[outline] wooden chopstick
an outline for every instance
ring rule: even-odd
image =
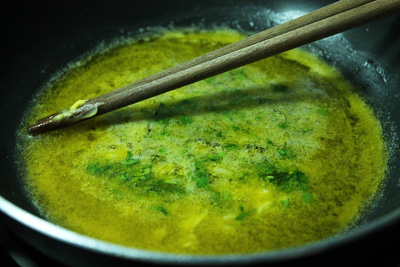
[[[294,48],[358,26],[398,11],[400,7],[400,0],[342,0],[298,18],[244,39],[240,41],[209,53],[172,68],[87,101],[79,105],[75,105],[40,120],[28,127],[28,133],[35,135],[82,121],[143,100],[195,82],[233,69]]]

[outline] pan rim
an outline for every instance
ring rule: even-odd
[[[247,254],[196,255],[152,251],[124,246],[83,235],[54,224],[31,213],[19,207],[0,195],[0,211],[7,216],[29,229],[46,236],[51,239],[79,248],[87,250],[91,252],[104,254],[104,255],[133,261],[138,260],[150,263],[176,264],[183,265],[188,264],[192,265],[211,264],[209,263],[222,265],[233,264],[256,263],[262,262],[269,263],[297,259],[318,254],[334,248],[357,240],[366,235],[376,232],[385,227],[400,220],[400,207],[364,225],[360,226],[348,231],[325,239],[295,247],[272,251],[258,252]]]

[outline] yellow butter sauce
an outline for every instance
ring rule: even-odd
[[[244,253],[273,250],[300,245],[329,237],[346,229],[358,218],[374,196],[384,178],[386,166],[386,154],[380,125],[372,111],[354,91],[353,87],[339,72],[308,52],[297,49],[228,72],[61,130],[34,137],[21,133],[19,144],[26,176],[27,189],[42,213],[55,223],[77,232],[114,243],[148,250],[189,254],[215,254]],[[229,30],[201,31],[188,30],[163,33],[143,41],[126,41],[97,53],[67,71],[39,95],[33,108],[27,112],[25,124],[29,124],[40,118],[71,105],[78,99],[89,99],[243,38],[242,34]]]

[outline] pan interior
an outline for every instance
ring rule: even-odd
[[[21,153],[25,158],[22,167],[26,168],[28,189],[43,214],[51,220],[77,232],[112,242],[143,249],[189,254],[217,254],[246,253],[273,250],[301,245],[334,235],[350,227],[366,207],[382,182],[386,165],[385,152],[379,123],[351,86],[338,72],[304,51],[294,50],[270,58],[156,97],[69,128],[39,136],[32,137],[22,134]],[[61,109],[78,99],[91,98],[174,65],[242,38],[240,34],[226,30],[208,31],[182,30],[131,41],[123,41],[122,45],[100,51],[55,80],[38,97],[37,103],[27,116],[26,124]]]
[[[398,122],[399,112],[397,107],[399,106],[398,89],[399,79],[393,69],[383,64],[381,59],[371,54],[354,51],[352,44],[360,41],[353,41],[358,34],[353,32],[343,35],[349,40],[354,42],[349,43],[342,35],[319,42],[306,48],[318,53],[327,61],[341,70],[347,78],[353,82],[381,120],[384,132],[390,151],[390,168],[388,172],[387,184],[375,209],[359,221],[359,225],[365,225],[397,210],[400,202],[398,191],[398,184],[399,170],[397,166],[399,155],[395,148],[398,138]],[[10,68],[12,75],[5,80],[5,87],[10,89],[11,94],[6,96],[14,101],[26,106],[36,90],[48,81],[49,77],[54,76],[54,70],[61,69],[76,58],[93,49],[92,45],[112,39],[120,34],[127,35],[137,35],[141,30],[136,31],[131,25],[143,29],[144,24],[135,22],[130,24],[116,26],[102,25],[96,30],[87,28],[82,30],[77,34],[67,31],[65,37],[58,36],[59,40],[63,45],[58,47],[52,52],[48,50],[48,45],[53,43],[53,37],[47,35],[45,26],[40,33],[41,41],[37,40],[33,44],[35,52],[30,54],[24,53],[20,55],[13,54],[13,63]],[[257,31],[280,21],[276,18],[285,20],[295,13],[287,12],[275,2],[271,5],[283,12],[274,13],[258,5],[251,7],[240,6],[240,1],[238,1],[238,8],[231,12],[232,17],[221,18],[216,24],[222,25],[245,31]],[[22,196],[20,182],[10,177],[16,177],[19,172],[13,163],[14,159],[5,151],[12,151],[16,143],[10,138],[19,126],[2,117],[2,125],[8,125],[2,133],[3,157],[4,169],[10,179],[2,180],[1,194],[11,201],[39,216],[35,208]],[[207,13],[196,15],[188,15],[181,19],[176,19],[175,15],[167,18],[160,15],[158,20],[163,20],[164,25],[169,23],[180,26],[184,25],[195,24],[208,27],[215,22],[215,17],[221,6]],[[15,121],[20,121],[22,115],[20,109],[12,109],[16,106],[1,106],[3,112],[16,117]],[[379,28],[390,29],[393,24],[393,20],[388,20]],[[379,41],[383,42],[386,38],[379,35],[379,30],[375,28],[375,36],[380,36]],[[254,15],[248,16],[243,14],[242,10],[247,10]],[[54,25],[61,29],[67,29],[59,23]],[[270,21],[270,14],[279,14]],[[46,61],[38,60],[47,56],[50,60]],[[25,76],[24,80],[16,79],[21,75]],[[102,24],[112,23],[112,19]],[[155,22],[144,21],[150,25]],[[291,10],[290,6],[285,10]]]

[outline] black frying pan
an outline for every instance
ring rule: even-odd
[[[20,173],[15,164],[15,133],[20,125],[21,118],[36,92],[58,71],[95,47],[101,42],[107,42],[117,37],[139,34],[139,30],[157,26],[174,27],[197,26],[207,28],[215,26],[224,26],[250,33],[259,31],[328,4],[333,1],[310,0],[306,1],[287,0],[185,1],[157,1],[153,0],[133,1],[111,0],[85,1],[34,1],[2,2],[0,18],[2,42],[1,77],[0,134],[1,152],[0,205],[2,223],[18,238],[51,257],[71,266],[90,266],[140,263],[175,264],[245,264],[286,263],[290,261],[305,263],[327,260],[331,262],[349,262],[353,259],[367,259],[370,263],[400,249],[398,244],[387,245],[386,240],[396,240],[400,235],[400,202],[400,154],[396,148],[400,134],[400,80],[398,75],[400,68],[400,16],[393,16],[304,47],[320,55],[331,64],[339,68],[360,90],[381,120],[388,144],[393,148],[388,176],[382,197],[375,208],[357,223],[355,228],[340,236],[295,248],[259,254],[208,257],[153,253],[114,245],[85,237],[56,226],[44,220],[26,196],[22,188]]]

